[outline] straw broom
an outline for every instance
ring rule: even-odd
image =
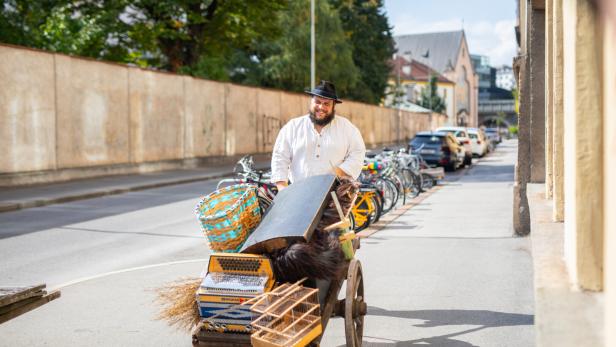
[[[170,326],[174,326],[178,329],[191,331],[192,327],[199,323],[200,318],[196,298],[196,293],[201,282],[200,278],[185,278],[167,284],[162,287],[156,289],[157,296],[156,300],[162,307],[156,319],[166,321]]]

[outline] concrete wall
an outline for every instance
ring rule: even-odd
[[[605,346],[616,346],[616,330],[612,328],[616,325],[616,212],[616,163],[616,109],[613,104],[616,99],[616,4],[612,3],[607,6],[611,6],[612,17],[606,18],[603,33],[603,74],[604,78],[603,91],[603,137],[604,141],[603,146],[603,184],[604,192],[603,196],[604,222],[603,228],[604,232],[604,265],[605,315]]]
[[[540,183],[545,181],[545,88],[545,10],[534,8],[529,11],[530,17],[529,36],[530,44],[528,53],[530,56],[530,161],[530,182],[536,183]]]
[[[598,290],[602,289],[603,247],[603,239],[602,175],[598,174],[603,168],[601,84],[602,76],[600,62],[597,52],[601,52],[601,46],[596,31],[597,16],[588,0],[566,1],[563,9],[565,46],[564,57],[565,127],[564,131],[565,155],[564,185],[565,189],[565,254],[569,271],[573,281],[585,289]]]
[[[552,79],[553,89],[551,95],[553,99],[552,117],[553,121],[553,130],[552,135],[553,139],[552,154],[552,174],[553,176],[551,189],[553,198],[553,219],[557,222],[562,222],[564,218],[564,117],[563,66],[563,19],[562,14],[563,0],[553,0],[552,5],[552,26],[551,30],[553,34],[553,66],[552,75],[546,77]]]
[[[57,133],[56,148],[57,168],[68,168],[126,163],[130,160],[129,107],[128,97],[129,83],[129,68],[117,65],[103,64],[94,61],[73,59],[67,56],[55,55],[55,90],[60,92],[56,93],[56,107]]]
[[[595,342],[584,341],[594,346],[616,346],[616,213],[616,110],[614,102],[616,98],[616,3],[609,0],[546,0],[546,15],[545,80],[530,80],[530,86],[526,86],[523,78],[518,79],[519,86],[537,97],[546,96],[545,119],[548,136],[543,140],[545,153],[542,157],[530,156],[530,166],[543,160],[550,166],[544,173],[546,179],[545,194],[542,198],[551,203],[552,221],[545,220],[545,216],[531,214],[532,234],[548,225],[553,235],[548,242],[562,250],[562,255],[542,253],[544,239],[533,237],[533,256],[537,273],[553,274],[535,280],[537,316],[535,324],[538,338],[568,322],[576,322],[573,328],[538,342],[538,346],[578,346],[570,341],[590,335],[597,337]],[[532,53],[539,45],[533,38],[532,28],[527,28],[527,35],[519,47],[526,47]],[[565,283],[558,296],[545,295],[558,283]],[[531,143],[532,139],[520,137],[519,149],[523,150]],[[546,269],[548,263],[564,269],[557,277],[553,269]],[[546,131],[538,125],[530,123],[531,131]],[[534,104],[528,99],[520,99],[532,108]],[[529,18],[520,12],[520,23]],[[534,16],[535,6],[543,1],[532,1]],[[519,60],[526,56],[526,52],[521,50]],[[540,179],[535,171],[532,179]],[[572,310],[571,307],[578,307],[584,310]],[[586,305],[590,300],[596,304]],[[550,318],[543,314],[549,311]]]
[[[137,68],[4,45],[0,45],[0,161],[0,186],[7,186],[74,179],[102,175],[137,172],[193,165],[202,159],[251,153],[267,153],[271,151],[279,129],[290,119],[307,113],[310,99],[308,95],[229,84]],[[348,101],[337,106],[337,113],[348,118],[358,126],[368,147],[410,138],[419,130],[429,130],[446,122],[446,116],[437,114],[416,114]]]
[[[193,77],[184,77],[184,86],[185,90],[184,99],[185,111],[185,144],[184,153],[185,157],[190,158],[210,156],[221,156],[225,154],[225,102],[225,84],[216,82],[192,78]]]
[[[0,47],[0,114],[0,172],[18,172],[56,169],[57,165],[56,156],[56,122],[55,55],[34,51]]]

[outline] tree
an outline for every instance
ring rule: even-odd
[[[234,50],[246,48],[254,40],[275,38],[281,31],[275,19],[278,12],[284,8],[285,0],[208,0],[91,0],[85,1],[51,0],[32,1],[22,0],[4,0],[0,12],[0,41],[65,53],[130,63],[207,77],[215,76],[223,78],[227,76],[225,69]]]
[[[246,48],[255,40],[276,38],[281,32],[275,19],[278,12],[284,9],[285,0],[253,0],[249,2],[242,0],[212,0],[208,1],[194,0],[121,0],[127,2],[127,16],[131,26],[128,34],[135,42],[140,49],[161,55],[165,68],[173,72],[184,72],[199,76],[210,77],[210,70],[222,69],[235,50]]]
[[[266,41],[262,40],[253,45],[251,51],[235,54],[236,64],[232,79],[238,82],[249,84],[258,84],[264,86],[300,92],[306,89],[310,84],[310,7],[308,2],[302,1],[290,1],[285,11],[281,12],[278,24],[280,28],[290,28],[275,41]],[[347,96],[359,79],[359,71],[353,63],[352,48],[343,31],[338,12],[325,1],[317,1],[315,5],[316,51],[316,77],[317,83],[320,79],[329,80],[335,83],[338,94],[343,97]]]
[[[385,95],[388,84],[388,79],[391,69],[389,62],[395,50],[394,42],[388,20],[383,9],[383,0],[329,0],[333,7],[338,10],[346,36],[350,42],[353,50],[353,62],[359,70],[359,80],[349,91],[349,98],[373,104],[379,104]]]
[[[0,3],[0,42],[26,46],[64,53],[116,61],[124,61],[128,51],[119,38],[112,33],[117,32],[122,23],[117,20],[118,14],[124,7],[114,2],[91,1],[85,2],[77,2],[65,0],[43,0],[39,1],[17,0],[5,0]]]
[[[444,113],[446,109],[446,104],[445,100],[438,95],[437,90],[437,75],[432,75],[429,81],[429,85],[421,90],[419,102],[420,106],[430,109],[438,113]]]

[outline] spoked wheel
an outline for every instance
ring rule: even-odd
[[[435,184],[435,179],[430,175],[426,173],[422,173],[422,189],[424,190],[428,190],[432,188]]]
[[[363,276],[360,262],[354,258],[349,265],[346,286],[346,293],[344,313],[345,323],[346,345],[352,347],[361,347],[362,343],[364,323],[364,317],[367,312],[367,306],[364,300],[364,295]]]

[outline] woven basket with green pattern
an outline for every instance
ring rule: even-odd
[[[215,191],[201,199],[196,207],[195,212],[201,225],[201,228],[207,238],[210,249],[219,252],[238,252],[248,237],[260,222],[261,216],[257,195],[257,186],[249,184],[236,184]]]

